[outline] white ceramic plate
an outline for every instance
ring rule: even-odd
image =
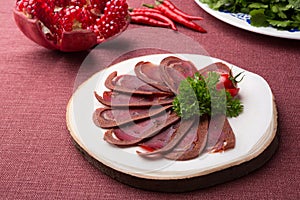
[[[234,14],[236,13],[222,12],[211,9],[207,4],[202,3],[198,0],[194,1],[204,10],[208,13],[220,20],[227,23],[242,29],[253,32],[266,35],[282,38],[294,39],[299,40],[300,38],[300,31],[293,31],[295,32],[290,31],[280,30],[270,27],[255,27],[249,24],[247,20],[249,20],[250,16],[246,14],[240,13]]]
[[[262,77],[225,62],[224,63],[232,66],[233,74],[244,71],[245,77],[240,84],[240,96],[244,105],[244,111],[238,118],[228,119],[235,133],[236,139],[236,147],[223,153],[216,153],[212,154],[204,153],[195,159],[187,161],[171,161],[166,159],[150,160],[141,157],[136,154],[136,150],[140,147],[120,148],[109,144],[103,140],[104,130],[94,125],[92,118],[93,113],[97,107],[103,106],[94,98],[93,92],[96,91],[100,94],[105,90],[104,81],[108,74],[116,70],[120,74],[132,73],[135,64],[141,61],[149,61],[157,64],[169,54],[158,54],[134,58],[118,63],[103,71],[98,72],[81,85],[74,93],[69,102],[67,109],[67,125],[74,140],[91,156],[103,164],[123,173],[129,174],[138,177],[163,180],[168,179],[179,179],[188,177],[199,176],[207,174],[246,162],[258,156],[271,142],[275,136],[274,130],[276,127],[276,123],[274,119],[274,109],[272,92],[267,83]],[[188,54],[174,54],[183,59],[191,61],[200,69],[214,62],[222,61],[218,59],[200,55]]]

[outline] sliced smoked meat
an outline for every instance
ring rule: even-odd
[[[153,151],[159,149],[160,149],[170,142],[170,140],[175,136],[173,135],[177,133],[176,132],[180,124],[180,121],[179,121],[166,128],[166,129],[150,139],[144,142],[139,144],[140,147],[148,151]]]
[[[153,157],[160,157],[165,154],[169,152],[183,139],[190,128],[191,128],[195,121],[198,121],[194,118],[187,120],[181,120],[181,121],[177,130],[176,131],[176,132],[172,138],[166,145],[159,149],[155,150],[151,152],[143,152],[137,151],[137,152],[140,156],[152,158]]]
[[[166,58],[162,60],[159,67],[162,79],[165,83],[170,89],[173,93],[178,94],[179,92],[179,86],[181,81],[186,79],[188,77],[193,77],[196,72],[198,71],[194,65],[194,64],[189,61],[182,60],[176,57],[171,56]]]
[[[96,109],[95,113],[94,114],[94,119],[96,124],[103,128],[112,128],[114,127],[123,125],[127,123],[139,120],[153,116],[158,114],[172,107],[173,106],[170,105],[166,106],[158,106],[154,107],[154,106],[148,109],[140,108],[125,108],[121,109],[101,108]]]
[[[210,118],[206,117],[197,117],[187,120],[183,120],[171,110],[174,97],[179,93],[179,84],[188,77],[193,77],[196,72],[198,72],[205,76],[211,71],[215,71],[221,73],[229,73],[230,69],[226,64],[219,62],[214,63],[198,71],[195,66],[189,61],[183,60],[177,57],[169,56],[161,61],[158,66],[150,62],[140,62],[136,64],[135,69],[136,76],[132,75],[117,75],[117,72],[111,73],[105,81],[105,86],[112,91],[104,91],[102,97],[95,92],[95,96],[99,102],[108,107],[95,109],[94,118],[95,124],[107,130],[104,135],[104,140],[111,144],[123,147],[137,145],[143,148],[146,152],[137,151],[138,155],[147,158],[155,158],[162,157],[173,160],[189,160],[199,156],[203,151],[212,153],[217,152],[222,152],[235,146],[235,135],[225,115],[217,115]]]
[[[126,93],[122,93],[113,91],[105,91],[102,96],[98,95],[95,91],[94,93],[97,100],[104,105],[112,107],[147,107],[159,105],[163,105],[172,104],[174,97],[174,96],[167,95],[169,96],[149,95],[133,94],[131,95]]]
[[[162,79],[160,74],[159,67],[159,66],[154,64],[150,62],[146,62],[140,61],[142,62],[137,63],[134,69],[136,75],[139,79],[160,90],[171,93],[172,92],[167,86]]]
[[[178,63],[182,61],[183,61],[183,60],[177,57],[173,56],[169,56],[167,57],[162,60],[161,59],[160,65],[167,66],[174,63]]]
[[[213,72],[225,73],[229,73],[231,69],[225,64],[221,62],[217,62],[212,64],[211,64],[199,70],[199,73],[204,76],[207,76],[205,75],[209,72],[215,71]]]
[[[104,135],[104,140],[105,140],[109,143],[120,146],[130,146],[138,143],[157,134],[161,131],[166,128],[180,119],[175,113],[167,112],[165,112],[160,115],[157,115],[147,119],[135,122],[130,123],[120,127],[108,130]]]
[[[183,139],[173,148],[171,152],[163,156],[165,157],[165,158],[173,160],[189,160],[198,157],[201,153],[205,147],[206,145],[208,134],[208,121],[207,117],[202,117],[199,122],[194,123],[190,130],[187,133]]]
[[[217,116],[213,116],[210,120],[208,131],[208,139],[207,144],[206,151],[213,152],[220,152],[224,151],[228,149],[234,148],[235,144],[235,136],[226,116],[222,115],[215,115]]]
[[[145,83],[135,76],[126,74],[118,76],[116,71],[115,71],[108,76],[105,82],[105,86],[109,89],[116,91],[128,93],[133,94],[154,95],[152,94],[161,95],[170,95],[170,93],[169,92],[165,92],[153,87],[150,85]]]

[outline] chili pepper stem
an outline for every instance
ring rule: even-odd
[[[240,75],[244,73],[245,72],[241,72],[237,74],[237,75],[233,77],[232,72],[230,69],[230,80],[234,82],[234,83],[238,83],[242,81],[245,76],[244,74],[240,80],[237,80],[237,79]]]
[[[145,3],[141,5],[144,5],[142,6],[153,9],[155,8],[155,6],[151,4],[147,4]]]

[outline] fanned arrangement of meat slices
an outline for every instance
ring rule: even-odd
[[[221,152],[235,147],[235,136],[225,115],[219,115],[212,117],[206,115],[184,119],[177,115],[172,108],[172,101],[179,92],[179,88],[180,82],[188,77],[192,77],[196,72],[204,74],[210,71],[229,72],[229,67],[222,63],[215,63],[204,68],[199,71],[191,62],[173,56],[169,56],[162,60],[159,65],[154,64],[150,62],[141,62],[137,63],[134,70],[136,75],[118,75],[116,71],[112,73],[106,78],[105,85],[107,89],[102,95],[95,92],[96,99],[105,106],[95,110],[93,118],[96,125],[107,130],[104,135],[104,140],[110,144],[122,147],[137,146],[141,147],[141,151],[137,151],[137,155],[147,158],[165,158],[173,160],[189,160],[198,157],[201,153],[208,152]]]

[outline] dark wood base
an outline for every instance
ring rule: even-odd
[[[275,153],[278,146],[278,136],[276,135],[273,140],[270,144],[261,154],[249,161],[243,163],[239,165],[205,175],[185,179],[167,180],[156,180],[137,177],[115,170],[105,165],[92,157],[78,144],[73,140],[75,145],[87,160],[91,163],[101,171],[112,178],[120,182],[136,188],[153,191],[164,192],[171,192],[173,193],[186,192],[206,188],[212,186],[236,179],[246,175],[264,165],[272,156]]]

